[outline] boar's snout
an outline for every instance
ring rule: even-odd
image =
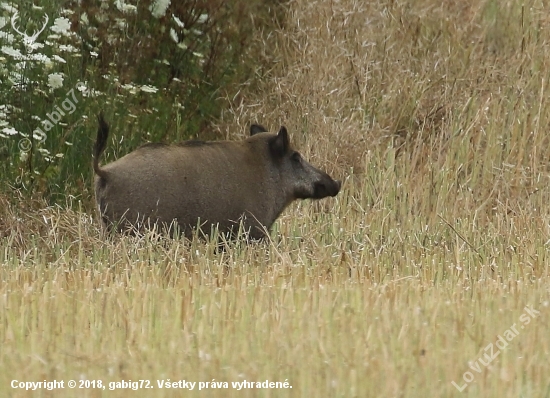
[[[329,196],[334,197],[339,193],[341,186],[341,181],[337,180],[333,180],[330,176],[326,175],[319,181],[314,184],[314,192],[313,199],[321,199]]]

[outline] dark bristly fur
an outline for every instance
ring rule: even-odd
[[[143,226],[159,224],[161,228],[168,227],[175,221],[178,229],[187,236],[191,236],[194,228],[200,226],[204,234],[209,234],[213,226],[218,228],[220,233],[233,235],[242,226],[252,239],[261,239],[287,205],[297,199],[319,199],[338,194],[341,184],[322,171],[317,169],[303,159],[299,153],[292,149],[286,128],[282,127],[277,134],[269,133],[261,125],[251,125],[249,137],[242,141],[228,141],[208,142],[190,141],[177,145],[147,144],[112,163],[99,167],[99,158],[106,146],[109,128],[101,113],[98,118],[99,126],[93,153],[93,165],[96,176],[95,186],[96,200],[104,227],[111,229],[114,225],[119,231],[138,230]]]

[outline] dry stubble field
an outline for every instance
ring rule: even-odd
[[[550,191],[549,109],[550,11],[543,1],[408,1],[289,1],[287,21],[277,34],[265,38],[265,52],[277,62],[260,87],[227,96],[233,107],[218,122],[218,130],[231,139],[241,139],[250,121],[259,121],[274,130],[285,123],[297,147],[310,160],[346,182],[338,197],[316,203],[302,202],[289,207],[275,226],[271,242],[249,246],[238,244],[218,254],[212,242],[159,240],[152,237],[103,240],[92,212],[42,206],[40,202],[15,205],[4,198],[2,202],[0,253],[0,396],[35,396],[144,397],[195,396],[298,397],[550,397],[549,245]],[[101,380],[108,388],[28,392],[10,387],[12,381],[54,380]],[[231,382],[288,381],[293,389],[233,389]],[[158,389],[157,380],[204,382],[208,389],[190,391]],[[151,380],[154,390],[109,390],[109,382]],[[212,381],[228,383],[228,389],[212,388]]]

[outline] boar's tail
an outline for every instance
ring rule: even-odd
[[[105,148],[106,147],[109,130],[109,126],[105,120],[103,116],[103,111],[98,116],[98,128],[96,141],[94,145],[93,152],[93,168],[95,173],[102,178],[106,178],[107,173],[99,167],[99,159]]]

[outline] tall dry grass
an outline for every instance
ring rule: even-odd
[[[260,122],[273,129],[285,123],[297,147],[315,164],[344,180],[343,191],[334,199],[293,204],[275,225],[270,242],[249,246],[239,243],[219,253],[213,241],[172,241],[157,237],[103,239],[91,216],[84,212],[2,199],[0,342],[0,392],[12,396],[41,396],[9,388],[11,380],[35,381],[51,379],[151,380],[155,390],[63,390],[57,396],[178,396],[183,392],[156,388],[156,379],[203,381],[289,381],[293,388],[282,390],[213,389],[189,392],[191,396],[410,396],[543,397],[549,395],[549,264],[548,114],[549,16],[544,2],[482,1],[294,1],[289,2],[286,22],[275,35],[259,37],[272,68],[264,71],[263,85],[227,95],[233,106],[217,123],[221,133],[232,139],[242,138],[250,122]],[[479,365],[488,345],[514,326],[519,332],[488,366]],[[527,324],[518,321],[528,306],[541,313]],[[465,384],[463,374],[469,370],[474,378],[461,393],[450,383]]]

